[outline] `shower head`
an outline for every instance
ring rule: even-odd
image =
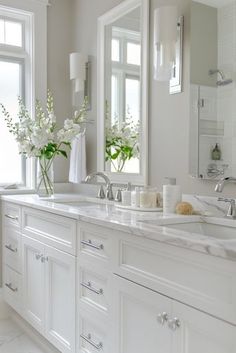
[[[218,86],[225,86],[232,83],[234,81],[231,78],[227,79],[224,74],[223,71],[222,71],[218,69],[212,70],[213,69],[209,70],[209,75],[211,76],[215,74],[219,74],[220,78],[221,79],[216,82],[217,87]]]
[[[232,79],[223,79],[225,80],[220,80],[216,82],[217,86],[225,86],[234,82],[233,81]]]

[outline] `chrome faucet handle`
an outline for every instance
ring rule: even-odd
[[[110,183],[107,185],[106,192],[106,198],[109,200],[114,200],[112,185],[112,183]]]
[[[102,184],[99,188],[99,189],[98,193],[97,198],[102,199],[106,198],[105,197],[105,194],[104,189]]]
[[[218,201],[227,202],[225,203],[230,203],[226,216],[228,218],[232,219],[236,219],[236,204],[235,199],[227,198],[220,197],[219,199],[218,197]]]
[[[122,193],[120,188],[119,188],[116,193],[115,200],[115,202],[122,202]]]

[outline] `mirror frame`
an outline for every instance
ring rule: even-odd
[[[126,0],[103,15],[98,18],[98,29],[97,52],[98,56],[97,71],[97,115],[98,119],[97,130],[97,163],[98,171],[104,172],[105,168],[105,86],[105,31],[106,25],[108,25],[119,19],[123,15],[125,15],[139,6],[141,6],[141,35],[142,51],[141,80],[141,126],[142,128],[141,133],[140,174],[127,173],[105,172],[109,177],[113,183],[124,183],[131,182],[136,185],[146,185],[148,181],[148,102],[149,70],[149,0]]]

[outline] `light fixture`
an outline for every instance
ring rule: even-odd
[[[87,56],[80,53],[75,52],[70,54],[70,78],[71,80],[75,80],[75,92],[83,92],[85,87],[86,73],[86,63],[88,62],[88,58]]]
[[[177,7],[175,6],[164,6],[154,10],[154,79],[158,81],[170,81],[170,93],[176,93],[181,92],[182,68],[182,52],[183,30],[183,16],[178,18]]]

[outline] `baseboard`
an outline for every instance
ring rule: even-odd
[[[10,316],[13,321],[20,327],[21,327],[24,332],[46,353],[62,353],[58,350],[49,342],[41,335],[29,324],[19,315],[14,311],[13,310]]]
[[[8,318],[11,314],[11,309],[8,304],[4,301],[3,296],[3,290],[1,286],[0,291],[0,320],[3,319],[4,319]]]

